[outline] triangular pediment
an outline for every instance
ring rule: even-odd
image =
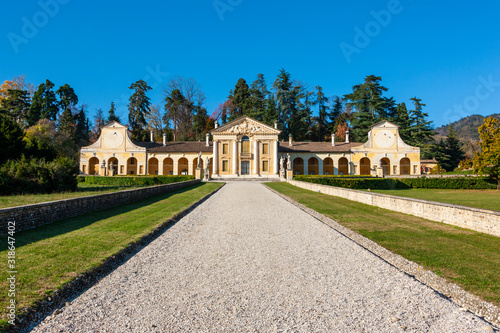
[[[279,135],[281,131],[273,127],[256,120],[247,116],[243,116],[211,131],[212,135],[253,135],[259,134],[272,135]]]
[[[371,126],[370,129],[377,128],[399,128],[399,125],[392,123],[386,120],[383,120]]]
[[[112,121],[110,122],[104,126],[102,127],[105,128],[126,128],[126,126],[125,126],[120,123],[116,121]]]

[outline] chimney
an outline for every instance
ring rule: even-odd
[[[163,146],[166,146],[166,138],[167,136],[165,132],[163,135]]]
[[[346,143],[349,143],[349,131],[347,130],[345,134],[346,134]]]
[[[210,136],[208,132],[206,135],[206,145],[208,148],[209,144],[209,140]]]
[[[333,146],[335,146],[335,135],[333,132],[331,137],[332,145]]]
[[[292,144],[293,140],[293,138],[292,134],[289,134],[289,146],[290,146],[294,145]]]
[[[277,129],[278,129],[278,121],[274,121],[274,128]]]
[[[151,130],[150,135],[150,141],[153,142],[154,142],[154,134],[153,130]]]
[[[218,123],[216,120],[214,124],[215,125],[215,129],[219,128],[218,127]]]

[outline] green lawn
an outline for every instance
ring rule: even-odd
[[[420,199],[440,202],[460,205],[485,209],[495,210],[500,211],[500,191],[494,190],[466,190],[444,189],[422,189],[418,188],[416,189],[382,190],[371,190],[371,192]]]
[[[16,286],[18,291],[17,300],[18,309],[29,306],[47,294],[73,279],[78,275],[102,263],[104,259],[118,252],[129,244],[139,239],[153,230],[171,217],[188,207],[222,185],[221,183],[201,183],[191,187],[107,210],[95,212],[75,218],[67,219],[34,229],[21,232],[15,234],[17,282]],[[4,291],[0,295],[0,308],[5,309],[8,301],[7,294],[7,269],[5,265],[0,274],[0,289]],[[7,238],[2,236],[0,246],[0,255],[7,263]],[[6,312],[2,311],[0,325],[6,322]]]
[[[349,228],[376,242],[389,250],[421,265],[441,276],[461,286],[466,290],[496,305],[500,305],[500,238],[485,234],[392,211],[336,197],[310,191],[284,183],[266,183],[266,185],[290,197],[296,201],[329,217]]]
[[[77,192],[70,192],[47,194],[30,194],[22,195],[0,196],[0,209],[4,208],[52,201],[87,196],[91,195],[107,193],[136,188],[139,186],[122,186],[102,185],[98,185],[79,183]]]

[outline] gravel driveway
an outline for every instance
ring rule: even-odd
[[[36,327],[33,332],[264,332],[492,332],[490,325],[440,296],[424,285],[411,278],[268,190],[261,183],[231,182],[108,276],[73,301],[58,314]]]

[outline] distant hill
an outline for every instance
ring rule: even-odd
[[[459,138],[464,141],[468,140],[479,141],[479,137],[478,128],[483,122],[485,118],[490,117],[496,118],[500,120],[500,113],[496,113],[485,117],[480,115],[472,115],[458,120],[452,123],[454,129],[457,133]],[[448,129],[448,125],[444,125],[435,129],[436,133],[442,136],[447,136]]]
[[[478,131],[478,127],[483,123],[484,119],[488,117],[492,117],[496,118],[500,120],[500,113],[496,113],[488,116],[474,115],[469,116],[458,120],[452,123],[454,129],[457,133],[457,135],[462,145],[462,148],[468,157],[473,157],[475,152],[480,150],[479,145],[480,140]],[[444,125],[435,129],[436,134],[434,138],[438,140],[443,137],[446,137],[448,133],[448,125]]]

